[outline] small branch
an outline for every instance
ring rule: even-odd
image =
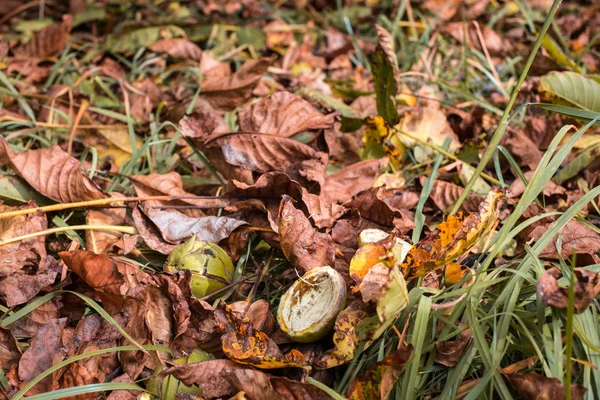
[[[135,227],[125,226],[99,225],[73,225],[75,226],[58,227],[45,230],[28,234],[7,239],[3,241],[0,241],[0,246],[2,246],[16,242],[40,236],[74,230],[92,230],[109,231],[125,233],[134,235],[138,233]]]

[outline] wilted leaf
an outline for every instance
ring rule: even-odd
[[[205,98],[216,108],[229,111],[234,109],[244,102],[250,97],[251,93],[267,70],[273,59],[265,58],[258,60],[249,60],[237,71],[231,75],[223,79],[208,75],[202,84],[201,96]]]
[[[399,116],[396,106],[395,96],[397,95],[401,85],[400,80],[396,57],[393,48],[392,36],[383,27],[376,25],[379,41],[379,43],[374,53],[371,65],[375,88],[377,103],[377,113],[391,126],[398,124]]]
[[[29,42],[21,45],[14,50],[15,54],[23,57],[40,58],[44,58],[53,56],[57,56],[63,51],[67,44],[73,21],[73,17],[69,14],[63,15],[63,21],[50,25],[43,29],[35,33]]]
[[[247,170],[264,173],[274,171],[284,172],[300,183],[305,183],[309,185],[322,184],[325,177],[325,170],[328,158],[326,153],[317,151],[306,145],[294,140],[277,136],[251,132],[238,132],[219,136],[208,140],[205,145],[210,148],[215,147],[220,148],[225,159],[229,163]]]
[[[413,346],[409,344],[402,346],[381,361],[372,366],[365,372],[356,377],[350,384],[345,396],[350,400],[383,399],[387,399],[390,392],[394,386],[400,374],[411,357],[413,353]]]
[[[165,53],[174,58],[197,61],[200,61],[202,53],[201,49],[197,45],[186,38],[170,38],[166,39],[163,39],[151,44],[148,48],[152,51],[160,53]]]
[[[488,233],[498,219],[498,210],[503,196],[503,192],[495,190],[489,193],[485,201],[481,203],[479,213],[466,214],[460,211],[456,216],[450,216],[438,225],[436,229],[411,249],[401,267],[406,279],[411,280],[423,276],[436,269],[443,267],[465,253],[483,237]]]
[[[445,114],[437,108],[426,107],[405,113],[397,127],[401,132],[405,132],[420,138],[426,138],[431,143],[441,147],[446,139],[450,138],[450,143],[449,150],[454,151],[460,147],[460,141],[448,122]],[[402,142],[411,147],[418,146],[418,142],[400,134],[399,137]],[[425,148],[424,151],[429,152],[434,152],[429,148]]]
[[[525,400],[544,400],[548,399],[557,400],[564,400],[566,397],[566,392],[565,385],[561,383],[559,379],[555,378],[549,378],[536,373],[527,373],[525,374],[513,374],[505,375],[511,384]],[[571,399],[576,400],[583,400],[585,394],[587,389],[579,384],[571,383]]]
[[[239,363],[252,365],[258,368],[269,369],[293,367],[302,368],[307,368],[309,363],[300,352],[294,349],[284,355],[272,339],[268,337],[265,333],[254,329],[251,323],[240,319],[234,315],[230,308],[223,302],[221,301],[215,313],[215,315],[221,327],[226,332],[222,338],[222,348],[224,353],[231,359]]]
[[[58,270],[52,267],[52,258],[47,256],[44,236],[37,236],[0,246],[0,298],[10,307],[27,302],[32,298],[43,288],[54,282]],[[10,218],[0,219],[0,240],[4,241],[13,238],[42,231],[48,228],[45,214],[41,213],[22,215]],[[7,212],[16,210],[11,207],[0,205],[0,212]],[[37,206],[33,201],[19,208],[29,208]]]
[[[36,150],[29,150],[22,153],[13,152],[4,138],[0,138],[0,163],[8,166],[13,169],[36,190],[55,201],[64,203],[99,199],[108,197],[94,182],[85,175],[79,162],[56,145],[49,148]]]
[[[69,269],[76,273],[82,280],[96,291],[105,305],[110,304],[117,311],[122,305],[125,294],[137,286],[148,274],[142,271],[132,264],[117,260],[104,255],[95,254],[88,251],[77,251],[73,252],[62,252],[58,254]]]
[[[567,71],[563,72],[553,72],[540,78],[541,88],[546,91],[557,96],[566,101],[582,109],[590,111],[600,112],[600,83],[575,72]]]
[[[359,193],[351,200],[343,204],[348,208],[355,208],[360,212],[361,220],[359,231],[369,228],[381,229],[387,231],[396,228],[400,233],[404,234],[414,228],[414,222],[403,210],[392,207],[380,198],[386,191],[382,188],[372,188]]]
[[[321,196],[324,201],[333,203],[337,202],[342,203],[349,200],[354,196],[364,190],[371,188],[380,173],[380,169],[386,165],[387,161],[384,157],[384,159],[368,160],[352,164],[326,177],[321,192]]]
[[[175,211],[168,211],[152,210],[144,206],[144,212],[152,222],[156,225],[165,241],[176,244],[183,240],[195,235],[198,240],[204,240],[216,243],[228,237],[236,229],[248,223],[234,218],[210,216],[196,218],[187,216],[181,212]]]
[[[203,390],[203,396],[211,398],[220,397],[235,393],[235,390],[228,379],[226,379],[226,373],[238,369],[245,369],[246,367],[233,361],[225,359],[218,359],[197,363],[176,365],[164,371],[161,375],[171,375],[188,386],[192,385],[196,385]]]
[[[468,48],[483,51],[482,45],[476,28],[473,24],[478,22],[467,21],[469,22],[456,22],[445,24],[445,31],[453,37],[458,42],[467,46]],[[507,40],[502,38],[499,34],[484,24],[479,24],[479,28],[486,48],[490,54],[495,55],[501,54],[511,49],[511,44]]]
[[[37,334],[31,342],[28,348],[23,354],[19,362],[18,371],[18,377],[23,385],[30,381],[44,371],[49,368],[56,362],[63,361],[60,352],[62,345],[61,340],[64,328],[67,322],[67,318],[62,318],[51,321],[39,330]],[[51,391],[52,389],[52,377],[50,376],[42,380],[26,393],[30,395]]]
[[[10,331],[0,326],[0,363],[1,367],[5,374],[8,372],[12,365],[14,365],[18,362],[21,357],[21,351],[18,344],[17,340],[15,339]]]
[[[561,251],[561,256],[567,258],[574,254],[588,254],[593,255],[600,252],[600,234],[593,229],[578,221],[573,220],[568,222],[564,227],[560,229],[557,235],[560,235],[562,240]],[[558,258],[559,256],[556,244],[556,239],[554,239],[548,245],[538,256],[545,258]],[[547,231],[550,225],[538,225],[529,234],[529,239],[536,241]]]
[[[303,212],[295,208],[293,204],[293,200],[288,196],[284,196],[281,202],[279,213],[279,229],[280,241],[282,250],[292,265],[299,268],[302,274],[314,268],[324,266],[333,266],[335,257],[335,247],[332,239],[330,235],[318,232],[318,230],[312,226],[310,222]]]
[[[6,205],[16,205],[33,200],[38,204],[43,205],[48,204],[49,200],[35,191],[26,183],[22,179],[12,175],[0,175],[0,198]]]
[[[537,286],[537,292],[546,306],[550,306],[562,309],[567,309],[568,305],[568,287],[560,287],[558,281],[562,276],[562,272],[556,267],[552,267],[540,276]],[[600,278],[598,274],[591,271],[580,268],[575,268],[574,308],[577,313],[581,313],[586,310],[590,303],[600,292]]]
[[[298,382],[284,377],[271,376],[261,371],[248,369],[235,369],[226,374],[227,378],[237,390],[243,391],[248,398],[254,400],[329,400],[331,397],[316,387],[307,383]]]
[[[290,137],[300,132],[329,128],[333,123],[333,115],[324,115],[310,104],[297,95],[287,92],[276,92],[268,98],[252,104],[244,108],[239,115],[238,120],[241,131],[257,132],[286,137]]]
[[[439,341],[435,343],[435,362],[450,367],[454,367],[459,363],[467,349],[471,340],[472,334],[470,329],[466,329],[461,331],[457,340],[453,340]]]
[[[368,317],[364,304],[361,300],[356,300],[350,304],[338,314],[334,327],[334,333],[333,338],[334,348],[327,351],[318,358],[314,364],[317,369],[326,369],[331,368],[348,363],[352,360],[356,351],[361,343],[361,339],[357,331],[357,327]]]

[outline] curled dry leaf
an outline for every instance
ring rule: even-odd
[[[240,319],[247,318],[254,328],[267,334],[268,335],[273,332],[275,320],[269,308],[270,306],[266,300],[261,299],[252,303],[245,301],[239,301],[230,305],[230,307],[234,313],[238,315]]]
[[[34,33],[32,38],[29,42],[19,46],[13,50],[16,55],[25,57],[36,58],[43,58],[57,56],[63,51],[67,44],[72,26],[73,22],[73,16],[67,14],[63,16],[63,21],[50,25],[39,31]]]
[[[217,136],[210,139],[204,145],[209,148],[219,147],[225,159],[228,163],[251,171],[264,173],[274,171],[284,172],[300,183],[310,185],[316,183],[322,186],[325,178],[325,170],[328,159],[327,154],[317,151],[306,145],[292,139],[271,135],[252,132],[238,132]]]
[[[21,357],[21,351],[19,345],[17,341],[9,330],[2,327],[0,327],[0,363],[1,367],[5,374],[8,372],[12,365],[16,365]]]
[[[263,332],[256,330],[250,322],[246,322],[236,317],[229,307],[222,300],[215,311],[215,316],[221,327],[226,332],[222,338],[222,348],[226,356],[239,363],[252,365],[258,368],[265,369],[286,368],[290,367],[305,368],[309,368],[308,362],[300,352],[294,349],[287,354],[283,354],[274,341]]]
[[[432,271],[445,266],[460,256],[467,253],[482,237],[489,233],[498,220],[498,213],[501,201],[504,195],[502,191],[494,190],[488,194],[485,201],[481,203],[478,213],[467,214],[460,212],[456,215],[450,216],[437,226],[438,227],[411,249],[403,262],[400,266],[407,281],[423,276]]]
[[[142,271],[137,267],[131,264],[102,255],[97,254],[87,251],[76,251],[72,252],[62,252],[58,254],[67,267],[80,277],[84,282],[94,289],[102,300],[104,305],[112,305],[114,311],[120,309],[123,304],[123,298],[125,294],[140,284],[141,281],[148,277],[147,273]]]
[[[600,234],[593,229],[579,221],[571,220],[558,232],[557,236],[560,235],[562,240],[560,257],[567,258],[575,254],[589,254],[593,256],[600,251]],[[559,258],[559,254],[556,245],[556,238],[550,244],[538,255],[543,258]],[[541,225],[535,227],[529,234],[529,238],[536,242],[552,225]]]
[[[389,394],[405,366],[413,354],[413,345],[404,345],[382,360],[369,368],[366,372],[359,375],[351,382],[345,395],[349,400],[378,399],[387,399]]]
[[[559,379],[546,377],[537,373],[527,373],[525,374],[510,374],[506,376],[510,383],[525,400],[543,400],[547,399],[558,400],[564,400],[566,397],[566,391],[565,386]],[[572,383],[571,386],[571,399],[576,400],[583,400],[585,394],[587,389],[581,385]]]
[[[201,96],[207,99],[214,108],[230,111],[234,109],[247,100],[251,95],[252,91],[257,85],[262,77],[267,71],[268,67],[272,63],[272,59],[268,58],[263,58],[259,60],[248,60],[238,71],[227,77],[219,77],[209,74],[205,78],[202,84]]]
[[[166,255],[168,255],[177,245],[166,242],[163,238],[158,228],[140,211],[138,207],[135,207],[132,211],[132,216],[134,224],[139,234],[147,246],[151,249]]]
[[[546,306],[551,306],[565,310],[568,306],[568,293],[569,289],[565,287],[559,287],[558,281],[562,276],[562,272],[556,267],[552,267],[540,276],[537,286],[537,292]],[[586,310],[590,303],[600,292],[600,276],[596,273],[580,268],[575,268],[574,308],[577,313],[581,313]]]
[[[466,46],[469,48],[476,49],[482,52],[483,49],[481,41],[479,37],[478,31],[474,24],[478,23],[475,21],[470,21],[466,22],[455,22],[446,24],[444,30],[457,41],[460,43],[464,43],[466,38]],[[491,55],[496,55],[501,54],[511,49],[512,46],[508,40],[504,39],[496,32],[484,24],[478,24],[485,47]]]
[[[235,393],[235,389],[226,377],[226,374],[235,370],[248,368],[231,360],[223,359],[218,359],[203,362],[188,364],[176,365],[171,367],[164,371],[161,375],[165,376],[170,375],[189,386],[196,385],[202,390],[205,397],[212,398],[221,397]]]
[[[246,107],[240,112],[238,120],[241,131],[259,132],[269,134],[286,137],[291,137],[297,133],[306,131],[330,128],[333,123],[333,114],[328,115],[324,115],[310,104],[299,96],[288,92],[278,92],[265,99],[261,100]]]
[[[208,216],[199,218],[190,217],[177,211],[147,211],[148,207],[145,207],[144,210],[149,219],[153,222],[160,232],[165,241],[176,244],[194,235],[199,240],[203,240],[216,243],[228,237],[233,231],[247,223],[238,219],[227,217]]]
[[[0,297],[9,308],[26,302],[32,299],[43,288],[53,283],[59,270],[54,263],[52,258],[47,256],[44,236],[38,236],[1,246],[0,247]],[[0,219],[0,241],[38,232],[47,229],[46,215],[42,213],[23,215],[10,218]],[[16,208],[0,205],[0,213],[14,210]],[[20,208],[27,208],[36,207],[35,203],[32,201]]]
[[[471,340],[472,334],[470,329],[466,329],[459,333],[459,336],[457,340],[448,340],[434,343],[436,351],[435,356],[435,362],[449,367],[453,367],[457,365],[466,351]]]
[[[309,218],[313,220],[314,224],[319,228],[331,228],[336,221],[345,214],[348,210],[344,207],[338,204],[328,202],[322,199],[322,197],[308,192],[305,188],[302,188],[302,199],[308,210]]]
[[[453,183],[440,180],[435,180],[430,194],[430,198],[434,203],[442,212],[446,212],[455,202],[463,192],[464,188]],[[479,208],[479,204],[484,200],[481,196],[469,196],[461,206],[461,209],[468,212],[477,212]],[[422,186],[426,183],[426,178],[422,177],[420,181]]]
[[[150,45],[148,48],[152,51],[160,53],[165,53],[174,58],[197,61],[199,62],[201,58],[202,53],[201,49],[197,45],[186,38],[166,38],[158,41]]]
[[[380,174],[380,169],[387,164],[387,158],[367,160],[352,164],[326,177],[320,195],[325,202],[336,203],[344,203],[359,193],[372,187],[375,181]]]
[[[28,150],[22,153],[16,153],[10,149],[7,142],[4,138],[0,138],[0,162],[13,169],[37,191],[55,201],[65,203],[92,200],[106,198],[106,194],[82,171],[80,163],[56,145],[48,148],[36,150]]]
[[[289,400],[328,400],[332,398],[317,387],[310,384],[299,382],[283,377],[278,377],[269,375],[261,371],[249,369],[235,369],[225,374],[227,378],[237,390],[243,391],[248,399],[255,400],[278,400],[282,399]]]
[[[385,190],[382,188],[371,188],[360,193],[351,200],[345,203],[344,206],[350,208],[354,208],[359,211],[361,218],[360,226],[358,232],[368,228],[380,229],[386,231],[396,228],[403,235],[415,227],[414,222],[400,209],[393,208],[379,197],[385,195]]]
[[[335,253],[335,246],[333,240],[329,234],[317,232],[303,212],[295,208],[290,197],[286,195],[282,199],[279,212],[279,231],[281,248],[285,255],[292,265],[300,269],[302,274],[314,268],[328,265],[330,266],[334,265]]]
[[[67,322],[67,318],[62,318],[51,321],[41,328],[31,342],[28,348],[23,354],[19,362],[18,369],[18,377],[23,386],[37,376],[50,367],[56,362],[62,361],[60,351],[63,346],[62,341],[63,331]],[[53,390],[52,385],[52,376],[44,378],[26,393],[30,395],[47,392]]]

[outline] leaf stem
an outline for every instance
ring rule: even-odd
[[[2,213],[0,213],[0,220],[18,216],[32,214],[38,212],[49,212],[82,207],[90,207],[108,205],[112,203],[122,203],[136,201],[147,201],[151,200],[162,201],[166,201],[190,199],[214,199],[219,197],[211,196],[176,196],[160,195],[158,196],[149,196],[131,197],[119,199],[115,198],[110,198],[91,200],[78,202],[54,204],[53,205],[23,209]]]
[[[2,246],[23,240],[45,235],[74,230],[94,230],[109,231],[120,232],[130,234],[138,234],[136,227],[124,226],[102,225],[75,225],[71,226],[57,227],[45,230],[11,238],[1,241],[0,242],[0,246]]]
[[[469,194],[476,181],[479,176],[483,176],[482,171],[492,157],[494,152],[499,144],[506,131],[510,114],[518,94],[523,83],[528,74],[534,59],[540,47],[553,18],[562,0],[554,0],[551,8],[548,14],[533,46],[523,70],[514,88],[508,103],[502,115],[500,122],[489,143],[473,175],[466,185],[464,190],[452,207],[449,213],[451,215],[455,214]]]

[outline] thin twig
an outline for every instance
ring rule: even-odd
[[[73,226],[68,226],[52,228],[46,230],[35,232],[28,234],[7,239],[0,242],[0,246],[2,246],[24,240],[40,236],[74,230],[92,230],[109,231],[125,233],[134,235],[138,233],[136,227],[126,226],[100,225],[75,225]]]

